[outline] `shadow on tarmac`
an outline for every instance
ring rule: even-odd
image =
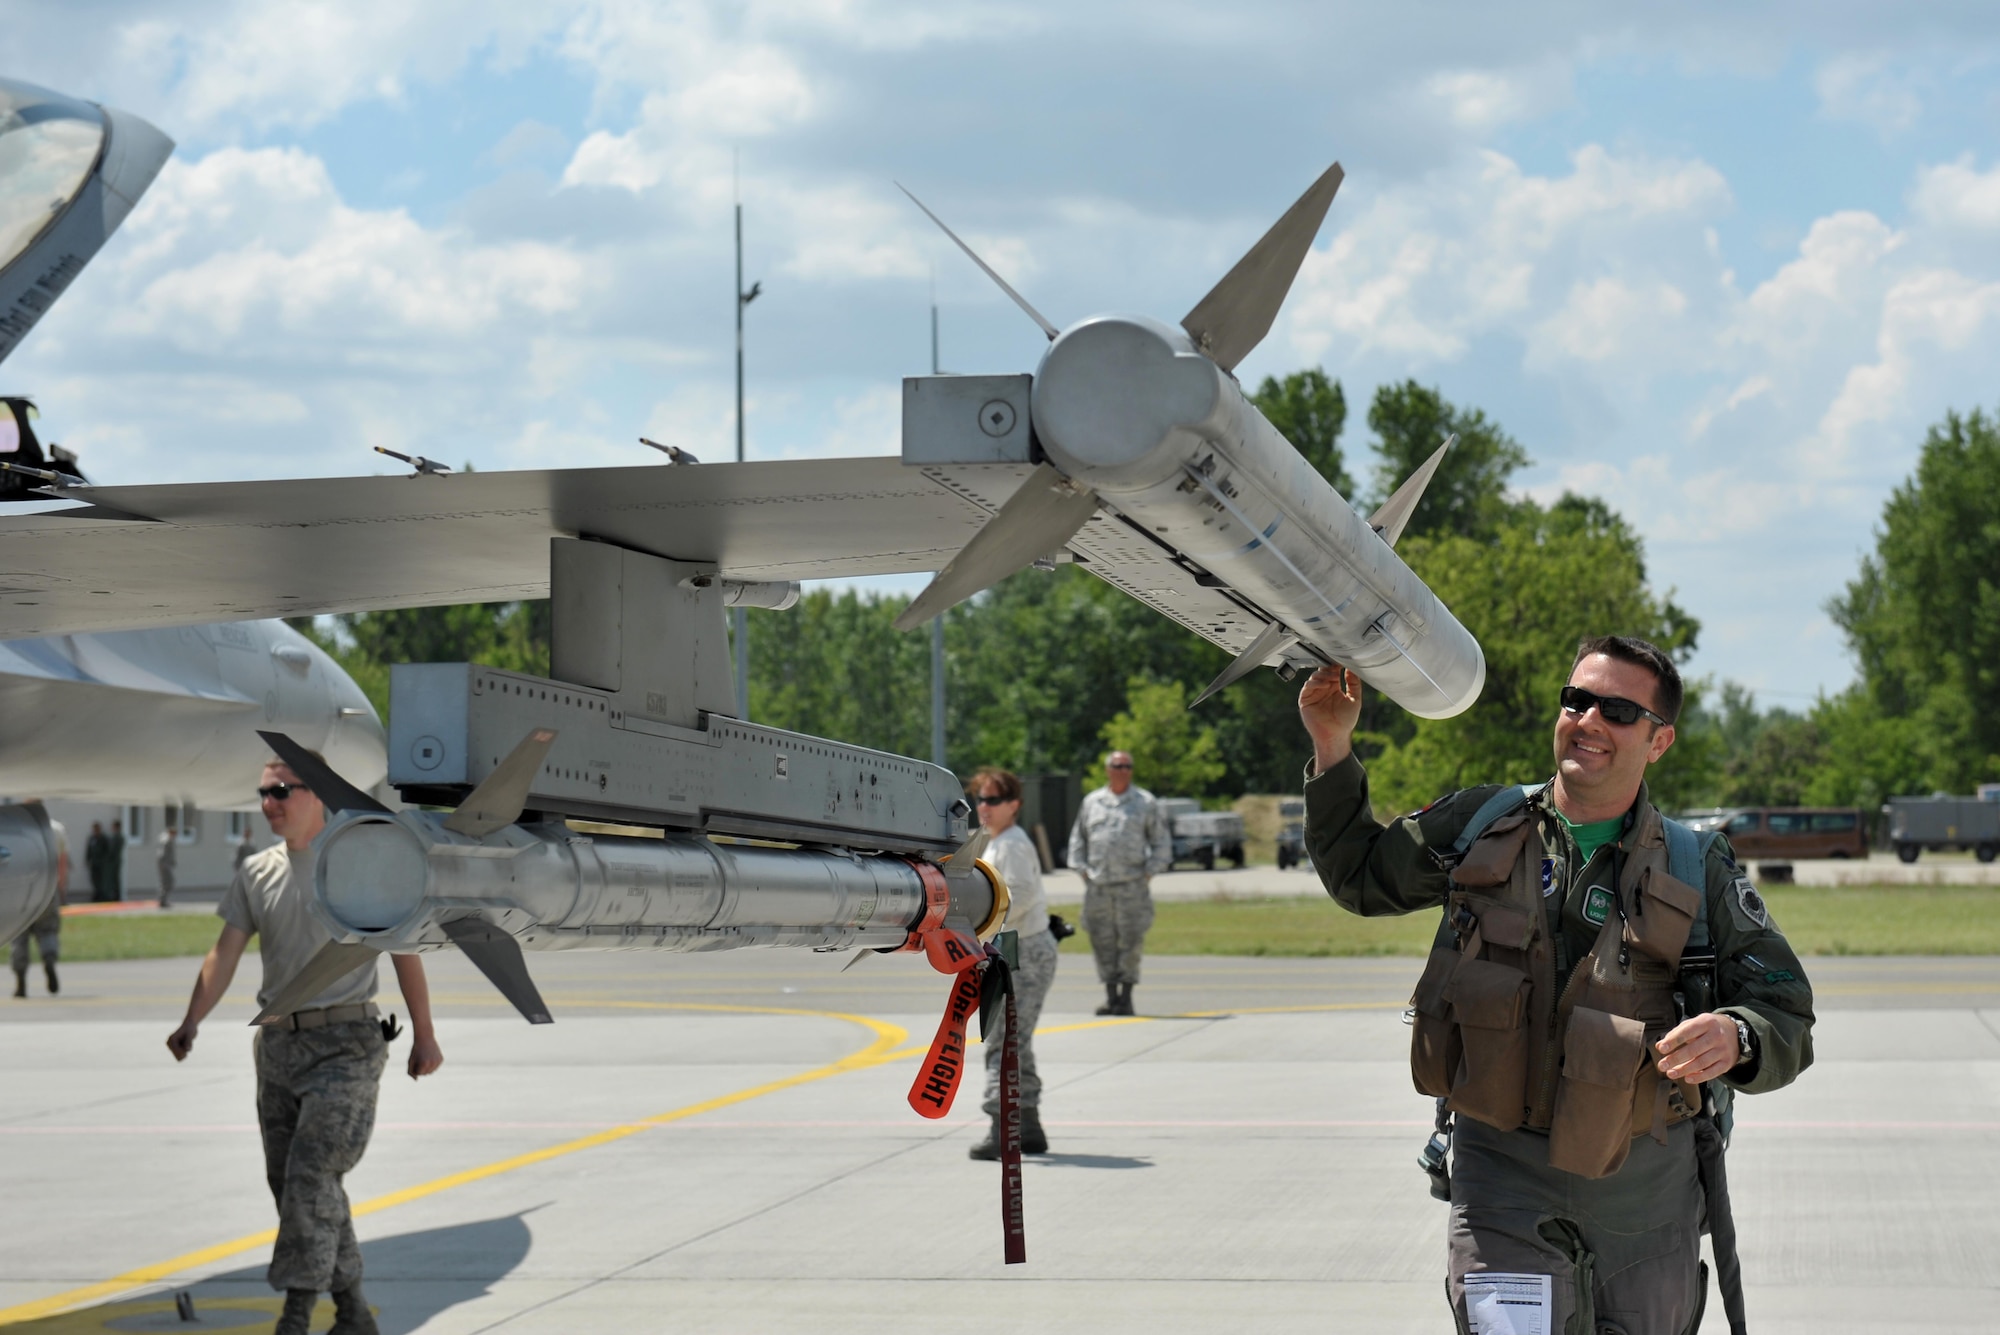
[[[522,1213],[382,1238],[363,1243],[364,1285],[383,1335],[407,1335],[447,1309],[484,1295],[493,1283],[517,1269],[530,1250],[533,1236]],[[93,1335],[103,1332],[269,1331],[282,1305],[282,1296],[268,1290],[263,1262],[211,1277],[190,1287],[197,1320],[185,1321],[177,1314],[173,1292],[117,1302],[20,1324],[12,1329],[37,1335]],[[312,1322],[312,1331],[323,1332],[334,1320],[331,1302],[323,1298]]]
[[[1070,1154],[1051,1152],[1026,1158],[1023,1162],[1059,1167],[1123,1170],[1151,1168],[1155,1166],[1149,1158],[1096,1154]]]

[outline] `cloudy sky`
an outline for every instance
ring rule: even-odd
[[[1893,6],[1861,0],[1625,7],[1556,0],[1523,4],[918,3],[914,0],[448,0],[270,4],[257,0],[8,0],[6,74],[139,113],[177,138],[180,150],[121,233],[3,369],[0,387],[38,396],[47,428],[105,481],[152,481],[375,472],[372,443],[491,468],[642,462],[641,433],[719,460],[733,449],[732,162],[739,159],[748,272],[766,291],[749,312],[749,452],[755,458],[895,452],[900,376],[927,370],[933,283],[950,371],[1029,371],[1044,341],[894,190],[901,180],[947,218],[1057,324],[1114,308],[1177,319],[1331,159],[1348,177],[1277,330],[1240,369],[1245,380],[1320,364],[1364,407],[1376,384],[1414,376],[1497,418],[1533,455],[1527,490],[1602,494],[1646,534],[1652,573],[1705,623],[1697,668],[1794,707],[1852,676],[1823,604],[1851,576],[1885,499],[1945,410],[2000,405],[2000,7],[1972,0]],[[1347,444],[1366,469],[1368,432],[1357,411]]]

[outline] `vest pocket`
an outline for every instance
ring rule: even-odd
[[[1646,1060],[1645,1025],[1638,1020],[1580,1006],[1572,1011],[1564,1039],[1562,1075],[1555,1100],[1550,1136],[1550,1166],[1588,1178],[1601,1178],[1617,1170],[1625,1161],[1631,1145],[1635,1080]]]
[[[1412,998],[1413,1007],[1411,1061],[1413,1080],[1418,1092],[1435,1098],[1448,1095],[1460,1061],[1462,1046],[1457,1025],[1451,1021],[1449,1004],[1445,998],[1445,990],[1461,958],[1457,950],[1447,945],[1434,948]]]
[[[1449,1091],[1451,1108],[1504,1132],[1518,1128],[1525,1118],[1529,1036],[1525,1024],[1529,977],[1523,970],[1484,959],[1461,959],[1444,990],[1463,1045],[1459,1069]]]

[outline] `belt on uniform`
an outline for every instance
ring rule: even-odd
[[[380,1010],[371,1002],[298,1011],[275,1019],[271,1023],[277,1028],[296,1031],[315,1029],[334,1024],[379,1018]]]

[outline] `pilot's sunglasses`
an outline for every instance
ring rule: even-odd
[[[1604,697],[1581,687],[1565,686],[1561,692],[1560,700],[1562,708],[1569,713],[1582,715],[1595,706],[1606,721],[1622,726],[1634,725],[1642,716],[1662,726],[1667,726],[1670,721],[1632,700],[1618,697]]]
[[[982,806],[995,806],[1004,804],[1015,799],[986,795],[977,798],[978,804]]]
[[[276,783],[255,790],[260,799],[268,799],[283,802],[295,791],[310,791],[305,784],[297,784]]]
[[[1114,770],[1129,770],[1133,768],[1133,764],[1126,762],[1114,762],[1109,764],[1106,768]]]

